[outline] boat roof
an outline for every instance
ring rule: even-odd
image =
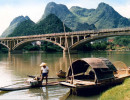
[[[72,71],[74,76],[75,75],[82,73],[84,73],[89,69],[87,68],[91,67],[95,73],[98,80],[107,79],[105,78],[109,79],[107,78],[112,78],[114,77],[113,72],[118,70],[115,68],[115,67],[108,59],[104,58],[85,58],[77,60],[72,63],[72,68],[71,65],[68,72],[68,76],[72,76]],[[73,68],[73,72],[72,70]]]
[[[102,59],[98,58],[83,58],[85,59],[80,59],[86,62],[93,68],[109,68],[104,62]]]

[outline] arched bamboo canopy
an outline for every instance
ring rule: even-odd
[[[77,75],[81,73],[85,73],[88,69],[90,66],[95,74],[95,81],[100,81],[108,79],[114,78],[114,76],[113,72],[117,71],[117,69],[115,67],[108,59],[104,58],[82,58],[84,59],[77,60],[72,63],[72,69],[70,66],[68,73],[68,75],[66,76],[71,77],[72,75],[76,76]],[[71,73],[73,72],[73,74]]]

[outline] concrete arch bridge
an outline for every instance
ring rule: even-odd
[[[28,43],[30,42],[37,41],[45,41],[50,42],[56,45],[57,45],[62,48],[65,53],[68,49],[68,48],[73,51],[74,50],[75,50],[82,45],[88,42],[89,42],[100,39],[108,37],[117,36],[125,36],[130,35],[130,27],[125,27],[127,28],[122,28],[106,29],[97,30],[81,31],[72,32],[60,33],[54,33],[50,34],[36,35],[24,36],[14,37],[0,38],[0,44],[8,48],[9,52],[13,52],[12,51],[20,49]]]

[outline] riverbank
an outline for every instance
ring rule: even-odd
[[[130,100],[130,78],[129,78],[125,80],[124,83],[118,86],[112,88],[105,92],[101,95],[99,100]]]

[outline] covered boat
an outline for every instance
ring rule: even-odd
[[[94,92],[98,92],[104,88],[107,88],[114,85],[119,84],[123,82],[125,78],[130,76],[130,74],[124,75],[123,76],[117,75],[118,73],[116,72],[118,72],[116,68],[108,59],[104,58],[85,58],[83,59],[77,60],[73,62],[68,71],[67,80],[64,82],[60,82],[60,84],[67,86],[72,87],[76,94],[77,93],[85,93],[84,90],[86,91],[90,91],[88,93]]]

